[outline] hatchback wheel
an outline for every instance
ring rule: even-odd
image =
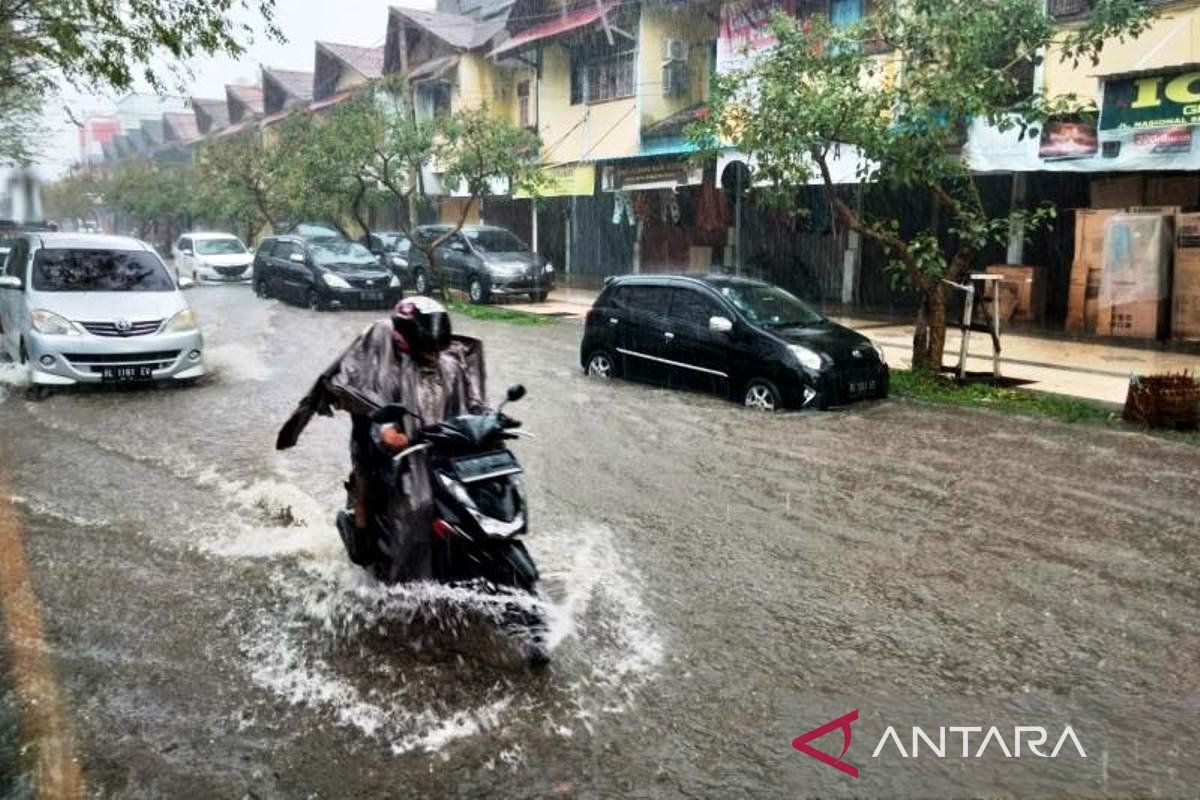
[[[748,408],[764,411],[773,412],[780,408],[782,399],[778,389],[771,382],[764,379],[755,379],[747,385],[744,397],[744,405]]]
[[[424,270],[416,269],[413,276],[415,294],[426,295],[428,292],[428,281]]]
[[[605,351],[598,351],[592,354],[588,361],[587,370],[587,374],[596,377],[608,379],[614,376],[615,370],[615,365],[610,355]]]
[[[485,288],[483,281],[478,275],[473,275],[470,280],[468,290],[470,301],[474,304],[482,304],[487,302],[488,294]]]

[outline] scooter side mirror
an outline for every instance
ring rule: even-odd
[[[508,402],[514,402],[518,401],[524,397],[526,393],[525,387],[521,384],[513,384],[508,388],[506,397]]]

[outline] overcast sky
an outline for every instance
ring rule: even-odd
[[[259,65],[309,71],[313,69],[314,51],[313,42],[318,40],[365,46],[382,46],[386,34],[387,10],[389,5],[434,9],[435,0],[277,0],[276,20],[288,40],[284,43],[268,42],[260,33],[246,55],[237,60],[225,57],[197,59],[189,65],[194,75],[186,95],[224,98],[224,86],[229,83],[259,83]],[[72,89],[64,92],[64,98],[48,107],[46,117],[47,145],[40,169],[46,177],[53,177],[78,158],[77,130],[61,107],[66,103],[78,119],[110,110],[116,97],[81,93]]]

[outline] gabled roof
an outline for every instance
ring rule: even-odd
[[[449,14],[392,6],[389,10],[390,14],[400,17],[417,27],[440,39],[453,47],[466,50],[476,49],[489,41],[505,27],[505,21],[501,19],[480,22],[472,17],[455,14]]]
[[[368,79],[378,78],[382,76],[384,64],[384,47],[363,47],[329,42],[317,41],[316,46],[338,60],[343,66],[351,69]]]
[[[232,122],[235,118],[240,122],[241,116],[233,114],[233,105],[240,105],[252,116],[263,114],[263,94],[261,85],[229,85],[225,86],[227,101],[230,107],[229,117]]]
[[[191,102],[196,118],[200,134],[204,135],[228,126],[229,121],[227,101],[223,99],[219,100],[198,98],[192,97]]]
[[[199,134],[196,118],[194,113],[190,111],[184,112],[164,112],[163,117],[165,132],[165,141],[189,142],[197,138]]]
[[[306,102],[311,101],[314,76],[312,72],[279,69],[275,68],[263,67],[263,74],[266,79],[270,80],[278,86],[291,98],[297,101]]]

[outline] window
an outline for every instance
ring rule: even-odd
[[[314,263],[324,266],[332,264],[360,266],[373,266],[378,264],[378,259],[365,247],[358,242],[341,241],[335,242],[331,241],[310,246],[310,250]]]
[[[190,239],[187,237],[181,237],[178,241],[176,245],[177,250],[182,251],[189,249],[191,245]]]
[[[195,242],[195,254],[200,255],[212,255],[241,254],[247,252],[240,241],[234,238],[222,239],[200,239]]]
[[[518,83],[517,90],[519,126],[525,128],[533,126],[531,110],[530,82],[526,80]]]
[[[273,252],[273,257],[282,260],[288,260],[294,254],[298,253],[303,255],[303,249],[299,244],[284,240],[276,243]]]
[[[830,9],[830,20],[835,27],[846,27],[860,21],[863,16],[863,0],[831,0]]]
[[[444,83],[422,84],[418,90],[418,100],[419,106],[424,116],[437,116],[448,115],[451,111],[450,85]]]
[[[720,287],[719,293],[741,311],[750,322],[756,325],[781,328],[816,324],[824,319],[821,315],[803,302],[784,290],[773,286],[729,284]]]
[[[608,47],[572,52],[571,75],[571,104],[592,103],[634,96],[636,88],[635,51],[615,52]]]
[[[1055,17],[1067,17],[1085,14],[1091,10],[1092,3],[1091,0],[1050,0],[1050,14]]]
[[[152,291],[173,291],[176,286],[154,253],[143,251],[122,251],[75,249],[44,249],[37,252],[32,276],[33,288],[47,292]]]
[[[715,301],[699,291],[692,289],[676,289],[672,300],[671,317],[684,324],[707,328],[711,317],[716,316],[725,316],[725,313]]]
[[[523,242],[507,230],[496,228],[481,228],[469,230],[465,232],[466,237],[477,250],[487,253],[501,253],[524,252],[529,249]]]
[[[636,286],[629,286],[630,294],[630,309],[652,315],[666,317],[668,308],[671,290],[668,286]]]

